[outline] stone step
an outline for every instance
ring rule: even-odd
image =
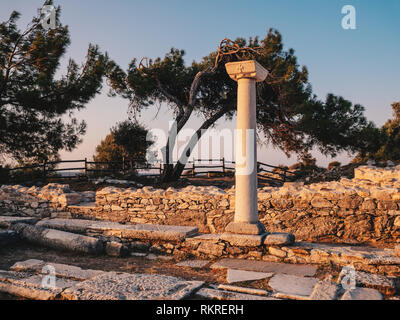
[[[100,221],[77,219],[51,219],[49,220],[43,220],[37,223],[37,225],[42,227],[80,233],[97,234],[107,236],[112,236],[124,239],[152,240],[175,241],[183,241],[188,237],[192,237],[198,233],[198,228],[196,227],[164,225],[142,224],[121,224],[116,222]]]

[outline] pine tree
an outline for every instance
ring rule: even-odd
[[[8,20],[0,23],[0,152],[18,161],[42,160],[57,156],[59,150],[71,150],[79,144],[86,128],[85,122],[80,122],[73,116],[73,112],[80,110],[101,90],[103,77],[107,66],[107,56],[100,53],[99,48],[90,44],[87,53],[85,62],[80,67],[74,60],[69,60],[66,74],[56,77],[60,62],[70,43],[68,27],[62,25],[59,18],[61,11],[58,6],[56,18],[56,29],[45,30],[41,25],[40,17],[34,18],[25,31],[21,31],[17,25],[20,14],[14,11]],[[46,5],[52,5],[52,1],[47,1]]]

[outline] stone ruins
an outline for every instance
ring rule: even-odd
[[[226,282],[218,285],[161,275],[85,270],[78,267],[32,259],[18,262],[0,273],[0,292],[31,299],[103,300],[156,299],[182,299],[193,297],[208,299],[274,300],[279,299],[314,300],[368,300],[399,299],[400,247],[397,243],[400,239],[400,167],[380,168],[365,165],[356,169],[354,179],[305,185],[301,183],[287,183],[282,187],[265,187],[257,190],[256,153],[256,82],[265,80],[268,72],[254,60],[226,63],[228,75],[238,83],[237,151],[236,160],[236,187],[226,190],[213,187],[187,187],[183,189],[123,188],[108,187],[96,192],[71,192],[68,185],[49,184],[44,187],[1,186],[0,194],[0,244],[5,245],[21,240],[40,246],[95,256],[105,254],[112,257],[132,256],[147,260],[165,259],[177,262],[177,268],[226,270]],[[44,267],[50,268],[58,279],[58,286],[44,287],[43,280],[48,278],[42,272]],[[252,281],[265,281],[263,289],[243,285]]]
[[[224,190],[214,187],[188,187],[183,189],[123,188],[108,187],[96,192],[72,192],[68,185],[50,184],[43,187],[1,186],[0,191],[0,246],[21,240],[58,250],[64,250],[93,255],[125,256],[129,255],[151,259],[170,257],[184,268],[204,268],[227,270],[227,282],[215,287],[202,283],[193,283],[177,278],[160,280],[169,283],[185,283],[181,292],[171,293],[171,299],[184,298],[194,294],[209,299],[387,299],[398,296],[398,279],[400,272],[400,250],[398,245],[400,230],[400,167],[380,168],[369,166],[355,168],[355,179],[305,185],[298,183],[287,183],[281,188],[263,188],[258,190],[258,215],[268,232],[263,235],[226,236],[225,227],[234,220],[235,204],[235,188]],[[98,299],[117,299],[119,295],[101,288],[103,283],[115,282],[117,286],[146,280],[138,275],[98,272],[94,278],[77,279],[71,276],[63,276],[61,286],[55,292],[38,288],[38,267],[21,270],[12,267],[0,272],[0,291],[29,298]],[[340,285],[340,276],[336,279],[319,279],[316,274],[327,266],[334,266],[340,269],[349,265],[355,268],[356,289],[346,290]],[[233,283],[267,278],[271,291],[232,285]],[[148,292],[140,296],[126,288],[126,298],[148,298],[155,294],[150,280],[146,281],[149,285]],[[378,244],[372,246],[361,242]],[[63,268],[77,268],[72,265]]]

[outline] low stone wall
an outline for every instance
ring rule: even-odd
[[[289,232],[294,234],[297,240],[317,241],[326,240],[342,242],[378,241],[395,242],[400,241],[400,167],[388,168],[380,168],[363,166],[355,170],[355,179],[342,178],[339,182],[328,182],[306,185],[299,183],[287,183],[281,188],[268,187],[258,190],[258,205],[260,219],[271,232]],[[235,202],[234,189],[222,190],[215,187],[191,187],[179,190],[171,189],[165,190],[157,190],[147,187],[140,189],[121,189],[110,187],[96,193],[96,209],[89,209],[82,215],[82,210],[78,210],[74,213],[82,216],[121,222],[185,225],[196,226],[204,233],[222,233],[229,222],[233,220]]]
[[[94,201],[95,193],[90,191],[81,193],[77,193],[71,192],[69,185],[64,185],[52,183],[41,188],[39,187],[33,187],[29,188],[18,185],[12,186],[3,185],[0,189],[0,215],[15,215],[41,218],[50,217],[53,212],[66,210],[67,206],[84,202]]]
[[[400,167],[382,168],[364,166],[355,169],[355,179],[343,178],[339,181],[318,183],[307,185],[300,183],[287,183],[281,188],[267,187],[258,190],[260,220],[264,223],[269,232],[290,232],[296,236],[296,240],[317,241],[327,240],[347,243],[376,241],[387,242],[400,242]],[[74,204],[93,201],[94,193],[72,193],[67,186],[52,184],[40,189],[4,186],[0,189],[0,210],[20,211],[29,216],[48,216],[51,210],[69,210],[74,217],[132,223],[146,223],[191,226],[197,226],[202,233],[222,233],[228,223],[233,220],[235,203],[234,189],[224,190],[214,187],[196,187],[192,186],[178,190],[171,188],[164,190],[147,187],[139,189],[131,188],[127,189],[108,187],[95,193],[96,205],[81,207]]]

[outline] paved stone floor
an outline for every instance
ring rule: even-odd
[[[278,299],[307,300],[337,299],[342,300],[368,300],[391,299],[398,297],[398,279],[393,277],[379,276],[362,272],[356,272],[356,288],[348,289],[342,287],[343,276],[339,275],[338,270],[317,268],[299,265],[282,265],[274,262],[231,259],[207,260],[180,260],[175,257],[166,258],[152,253],[152,259],[147,258],[148,254],[123,258],[115,258],[104,256],[78,256],[74,253],[57,251],[31,245],[17,244],[0,248],[0,282],[0,299],[37,299],[41,300],[54,299],[92,299],[97,300],[158,299],[255,300],[274,300]],[[43,290],[42,285],[44,266],[53,266],[56,277],[57,288]]]

